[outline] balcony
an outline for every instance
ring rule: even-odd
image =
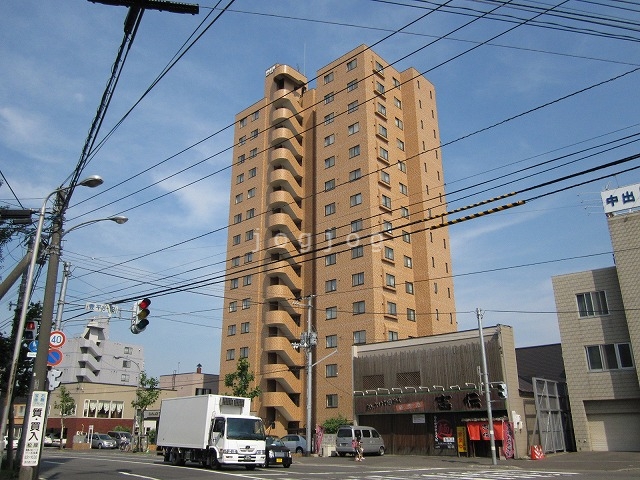
[[[261,396],[262,405],[266,407],[271,407],[275,408],[284,416],[287,421],[302,421],[303,417],[304,417],[301,406],[295,405],[286,392],[263,392]]]
[[[302,290],[302,280],[300,276],[288,262],[284,261],[280,261],[277,263],[270,264],[266,267],[265,272],[268,278],[278,277],[280,283],[285,285],[293,292]]]
[[[269,327],[277,327],[289,340],[294,341],[300,338],[301,327],[296,324],[288,311],[282,310],[273,310],[265,312],[264,319],[265,325]]]
[[[268,176],[269,185],[272,187],[278,187],[289,192],[295,200],[301,200],[303,196],[302,191],[302,187],[298,184],[298,180],[294,176],[288,168],[280,168],[276,169],[270,169]]]
[[[270,254],[279,254],[281,258],[285,259],[297,256],[300,253],[295,245],[292,240],[283,235],[280,235],[275,237],[269,238],[266,243],[267,253]],[[296,261],[292,259],[294,262]]]
[[[271,129],[270,136],[270,142],[273,147],[280,145],[289,150],[298,158],[302,158],[303,154],[303,151],[301,143],[302,140],[301,135],[297,135],[290,129],[283,127]]]
[[[273,213],[268,216],[266,224],[267,228],[271,230],[278,230],[283,231],[288,237],[296,240],[301,238],[301,231],[299,227],[290,216],[284,213]]]
[[[296,351],[291,345],[291,341],[284,337],[266,337],[263,341],[263,349],[267,352],[277,352],[283,360],[289,365],[303,365],[303,355],[300,351]]]
[[[288,365],[284,364],[269,364],[262,367],[264,379],[269,379],[276,380],[283,389],[288,393],[300,393],[302,390],[302,380],[296,377],[289,369]]]
[[[278,147],[271,150],[270,161],[273,164],[279,163],[280,164],[291,172],[294,177],[298,180],[302,178],[302,167],[298,159],[302,159],[302,154],[300,153],[297,158],[294,153],[286,148]]]
[[[302,220],[303,216],[302,208],[297,204],[295,200],[287,190],[279,190],[277,191],[271,191],[268,196],[268,204],[270,209],[278,208],[282,209],[285,213],[295,220],[300,221]]]
[[[303,116],[299,114],[297,115],[293,112],[287,108],[277,108],[272,112],[271,119],[271,123],[274,125],[282,123],[285,126],[289,128],[297,135],[301,133],[303,129],[301,122]]]

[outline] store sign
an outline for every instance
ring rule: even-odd
[[[628,186],[601,192],[601,195],[605,214],[612,214],[621,211],[635,209],[640,207],[640,183]]]
[[[44,431],[48,392],[44,391],[34,391],[31,399],[30,406],[26,422],[23,426],[23,431],[22,435],[27,435],[22,458],[22,466],[37,466],[39,461]]]

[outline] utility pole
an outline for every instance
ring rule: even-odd
[[[71,269],[70,271],[71,264],[68,262],[63,262],[63,277],[60,294],[59,295],[58,304],[56,314],[56,319],[54,327],[56,331],[61,329],[62,316],[64,309],[68,280],[71,275]]]
[[[490,389],[485,346],[484,342],[482,326],[482,319],[483,313],[480,308],[476,308],[476,313],[478,324],[482,361],[482,370],[485,398],[487,412],[490,441],[490,446],[493,465],[497,465],[497,461],[494,430],[490,394]]]

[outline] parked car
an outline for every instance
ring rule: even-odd
[[[61,442],[63,447],[66,446],[66,438],[60,438],[60,434],[52,434],[51,436],[52,442],[52,446],[56,446],[59,447]]]
[[[53,440],[51,434],[46,434],[43,439],[43,445],[46,446],[53,446]]]
[[[379,433],[374,428],[365,426],[356,426],[344,425],[339,427],[336,437],[336,450],[339,455],[343,456],[356,453],[352,445],[352,441],[357,438],[360,438],[364,454],[373,454],[384,455],[385,451],[385,445],[383,440]]]
[[[118,446],[119,448],[122,444],[127,443],[131,444],[132,440],[132,436],[131,433],[124,431],[110,431],[106,433],[108,434],[108,435],[116,440]]]
[[[307,448],[307,442],[305,437],[301,435],[296,435],[292,434],[281,437],[281,439],[286,446],[293,452],[298,453],[305,453]]]
[[[14,438],[13,441],[13,449],[17,449],[18,445],[19,439]],[[3,444],[5,449],[7,448],[8,442],[8,436],[5,435],[4,437]]]
[[[266,457],[264,465],[265,469],[271,465],[281,465],[285,468],[289,468],[292,463],[291,451],[283,442],[281,439],[273,436],[267,436],[265,440],[266,446]]]
[[[118,443],[116,439],[113,438],[106,434],[98,433],[93,433],[91,440],[91,448],[96,448],[100,449],[107,448],[114,449],[118,447]]]

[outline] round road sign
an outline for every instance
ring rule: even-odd
[[[58,348],[63,346],[65,344],[66,340],[66,335],[61,331],[53,331],[50,335],[50,347],[54,348]]]
[[[62,362],[63,356],[62,352],[57,349],[53,348],[49,350],[48,355],[48,361],[47,365],[50,366],[56,366],[60,364]]]

